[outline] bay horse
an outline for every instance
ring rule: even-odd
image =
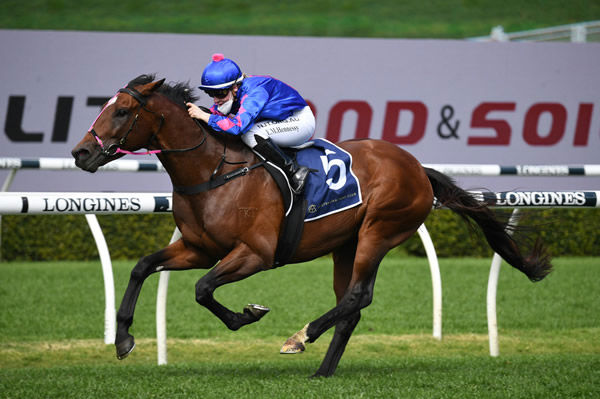
[[[436,197],[439,204],[473,221],[479,226],[493,250],[533,281],[542,280],[550,271],[552,266],[543,246],[537,240],[529,255],[524,255],[520,243],[507,232],[507,223],[501,221],[487,206],[459,187],[447,176],[435,170],[423,167],[412,155],[393,144],[378,140],[350,140],[338,144],[353,157],[353,170],[360,183],[363,204],[306,224],[297,250],[288,263],[306,262],[329,253],[333,253],[335,306],[290,337],[281,349],[281,353],[298,353],[333,326],[335,331],[327,353],[314,376],[332,376],[335,371],[348,341],[360,318],[360,311],[371,303],[378,266],[386,253],[413,235],[431,211]],[[251,170],[244,176],[212,190],[189,194],[174,190],[172,207],[174,220],[182,235],[181,239],[155,253],[141,258],[133,269],[117,315],[116,353],[121,360],[134,349],[134,337],[129,333],[137,300],[144,280],[153,273],[163,270],[210,269],[195,285],[196,301],[211,311],[231,330],[258,321],[269,309],[248,304],[242,312],[233,312],[215,300],[213,293],[220,286],[244,279],[258,272],[273,268],[274,256],[284,215],[282,197],[275,182],[263,167]],[[208,126],[188,116],[185,103],[197,100],[186,83],[167,84],[151,75],[141,75],[131,81],[105,104],[99,116],[72,151],[77,167],[90,172],[130,152],[146,149],[148,153],[155,153],[169,175],[174,187],[190,187],[209,181],[212,176],[228,173],[243,165],[255,165],[260,159],[236,137],[212,131]]]

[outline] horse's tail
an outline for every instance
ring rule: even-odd
[[[551,272],[552,266],[546,249],[538,238],[535,242],[528,257],[523,256],[518,244],[508,232],[522,229],[499,220],[492,210],[469,193],[456,185],[453,179],[438,171],[430,168],[424,168],[431,183],[434,194],[440,205],[446,207],[459,215],[464,219],[468,221],[467,217],[475,221],[482,230],[487,241],[493,250],[512,266],[524,273],[532,281],[539,281]]]

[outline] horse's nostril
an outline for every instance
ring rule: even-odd
[[[76,149],[72,151],[72,155],[75,159],[77,161],[86,159],[89,155],[89,151],[85,149]]]

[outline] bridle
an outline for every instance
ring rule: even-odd
[[[158,127],[148,140],[149,143],[156,139],[164,124],[165,120],[164,115],[151,110],[146,107],[148,98],[133,88],[129,87],[125,87],[118,90],[118,93],[126,93],[135,99],[139,104],[132,122],[124,136],[120,139],[118,143],[112,143],[106,147],[96,132],[94,128],[95,123],[106,108],[110,105],[110,101],[107,103],[91,126],[88,132],[94,137],[101,147],[101,153],[107,157],[116,155],[118,153],[134,155],[142,155],[184,152],[195,150],[204,144],[207,138],[207,131],[201,127],[198,120],[194,120],[204,134],[203,138],[200,143],[188,148],[178,149],[161,149],[136,152],[125,150],[121,148],[126,142],[129,135],[134,129],[138,120],[140,112],[142,109],[160,118]]]
[[[97,134],[93,126],[103,112],[111,103],[112,98],[104,107],[96,119],[92,124],[88,132],[94,137],[101,147],[101,153],[106,156],[113,156],[119,153],[135,155],[141,155],[165,153],[178,153],[190,151],[197,149],[206,142],[208,134],[197,119],[193,119],[203,133],[203,138],[199,143],[189,148],[177,149],[161,149],[138,152],[133,152],[121,149],[120,146],[124,145],[129,135],[134,129],[142,109],[152,114],[161,116],[158,128],[154,134],[149,138],[148,143],[155,140],[163,125],[165,120],[164,115],[158,113],[147,108],[146,105],[148,97],[143,95],[138,91],[130,87],[126,87],[119,90],[113,99],[120,93],[125,93],[133,97],[139,104],[134,118],[129,128],[124,136],[117,142],[105,147],[102,141]],[[211,175],[209,181],[193,186],[174,186],[174,190],[179,193],[191,195],[208,191],[225,184],[239,177],[244,176],[257,167],[263,166],[266,162],[262,161],[251,166],[239,168],[229,173],[222,175],[217,174],[225,164],[234,165],[246,164],[248,161],[235,162],[227,161],[226,158],[227,145],[224,143],[223,153],[219,162]]]

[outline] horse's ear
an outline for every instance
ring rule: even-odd
[[[152,87],[151,91],[154,91],[160,87],[161,87],[165,80],[165,78],[162,79],[158,81],[154,82],[154,86]]]
[[[141,88],[140,93],[144,95],[148,95],[155,91],[160,87],[161,87],[165,80],[165,78],[162,79],[154,82],[149,83],[145,85]]]

